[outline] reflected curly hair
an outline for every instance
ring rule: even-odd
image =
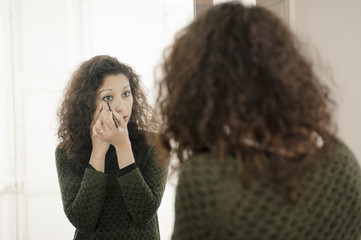
[[[149,131],[155,131],[156,123],[153,117],[153,110],[148,103],[139,77],[130,66],[120,62],[115,58],[104,55],[96,56],[81,64],[77,70],[73,74],[65,91],[64,99],[57,113],[60,125],[58,129],[58,138],[60,142],[59,147],[65,150],[68,157],[78,162],[81,166],[88,163],[90,155],[91,145],[90,127],[96,107],[95,104],[97,90],[103,83],[104,78],[110,75],[124,74],[129,80],[131,90],[133,97],[133,104],[131,117],[128,124],[129,137],[132,140]],[[139,143],[132,143],[132,146]]]
[[[205,151],[210,151],[220,156],[219,161],[226,165],[224,156],[229,155],[237,159],[237,173],[245,183],[264,177],[273,179],[287,190],[289,199],[297,200],[296,190],[304,173],[315,163],[314,154],[325,150],[334,137],[335,126],[332,120],[331,113],[334,103],[330,97],[329,88],[322,83],[316,75],[310,60],[302,55],[298,41],[286,25],[272,13],[260,7],[246,7],[239,3],[226,3],[212,7],[183,30],[177,34],[174,44],[165,54],[163,66],[163,76],[158,86],[157,111],[161,116],[163,124],[156,144],[167,155],[177,154],[179,166],[192,156]],[[317,146],[318,137],[322,137],[324,147]]]

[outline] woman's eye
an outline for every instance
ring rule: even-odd
[[[123,93],[123,96],[126,97],[130,96],[130,91],[127,91]]]
[[[103,100],[107,102],[111,101],[112,100],[112,96],[106,96],[102,98],[104,99]]]

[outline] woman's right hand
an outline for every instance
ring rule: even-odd
[[[93,121],[90,127],[92,144],[93,147],[92,152],[97,154],[104,155],[105,155],[108,150],[111,144],[105,141],[100,138],[102,129],[102,124],[103,126],[102,120],[107,111],[106,105],[102,102],[97,108],[93,116]],[[96,130],[98,129],[99,131]]]

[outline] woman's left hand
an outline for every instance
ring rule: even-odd
[[[131,143],[128,134],[127,124],[124,119],[122,115],[118,114],[117,112],[113,112],[115,118],[118,124],[119,128],[117,129],[113,120],[112,112],[108,111],[104,116],[103,119],[103,124],[102,126],[104,130],[101,134],[101,138],[111,144],[115,147],[117,153],[118,163],[119,168],[121,169],[127,166],[135,161],[132,151]]]
[[[104,114],[103,118],[101,120],[102,123],[101,127],[103,131],[99,131],[97,132],[102,132],[97,136],[100,138],[116,147],[118,147],[130,144],[129,136],[128,133],[127,124],[121,115],[116,112],[114,112],[108,111],[108,112]],[[119,127],[119,129],[116,128],[113,118],[113,113]]]

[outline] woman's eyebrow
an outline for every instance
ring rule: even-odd
[[[111,91],[114,89],[104,89],[102,90],[98,93],[98,95],[104,91],[110,90]]]
[[[130,85],[126,85],[128,86],[123,87],[123,89],[128,88],[126,87],[130,87]]]

